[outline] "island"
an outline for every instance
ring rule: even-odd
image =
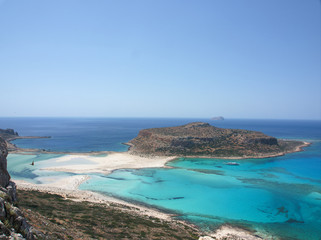
[[[216,116],[218,117],[212,117],[211,120],[225,120],[224,117],[220,116]]]
[[[140,131],[137,137],[127,143],[130,147],[129,152],[132,154],[141,155],[164,156],[204,157],[227,158],[255,158],[272,157],[281,155],[292,152],[300,151],[302,147],[306,146],[309,144],[301,141],[275,139],[275,137],[268,136],[260,132],[238,129],[227,129],[215,127],[207,123],[199,122],[194,122],[182,126],[146,129]]]
[[[33,137],[22,137],[12,129],[0,130],[0,204],[0,212],[3,213],[0,220],[0,227],[5,236],[22,236],[28,239],[90,239],[98,237],[102,239],[159,239],[195,239],[203,240],[224,239],[251,239],[255,240],[266,239],[264,233],[248,231],[237,226],[225,224],[213,232],[204,231],[187,222],[175,218],[176,215],[152,208],[146,205],[115,198],[86,190],[79,190],[79,185],[86,182],[94,172],[106,175],[118,169],[128,169],[165,167],[166,163],[182,156],[192,157],[241,158],[251,157],[255,158],[276,156],[295,151],[301,151],[303,147],[310,144],[300,141],[277,139],[259,132],[246,130],[218,128],[202,122],[194,122],[182,126],[161,128],[145,129],[140,131],[137,137],[126,144],[130,145],[128,152],[111,152],[67,153],[50,158],[51,165],[38,170],[65,172],[72,174],[49,183],[38,184],[16,179],[13,183],[7,170],[7,152],[24,154],[47,154],[56,152],[42,151],[38,149],[9,148],[10,141],[19,138],[35,138]],[[222,161],[230,167],[238,167],[240,161]],[[102,153],[107,153],[101,157],[94,156]],[[32,168],[38,168],[37,162]],[[17,199],[17,192],[21,199]],[[1,224],[2,220],[7,225]],[[80,162],[75,165],[76,160]]]

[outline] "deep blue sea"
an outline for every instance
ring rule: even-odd
[[[136,136],[141,129],[155,127],[175,126],[194,121],[204,121],[218,127],[246,129],[260,131],[279,138],[300,139],[313,143],[305,151],[274,158],[234,160],[241,164],[237,166],[226,165],[227,160],[213,159],[181,158],[168,163],[172,168],[126,169],[120,169],[108,175],[92,174],[92,178],[80,187],[131,201],[135,201],[176,213],[180,219],[187,220],[205,229],[214,229],[222,224],[227,223],[258,230],[272,237],[276,236],[286,239],[321,239],[321,121],[267,120],[232,120],[216,121],[205,119],[122,119],[112,118],[108,119],[100,118],[0,118],[0,128],[13,128],[23,136],[52,136],[47,139],[21,139],[14,142],[17,146],[28,148],[38,148],[56,151],[84,152],[108,150],[113,151],[126,151],[127,147],[123,144]],[[40,170],[43,165],[54,164],[54,159],[61,155],[49,154],[26,155],[16,154],[10,154],[8,158],[8,169],[13,178],[26,180],[38,183],[49,182],[64,176],[73,174],[52,172]],[[33,160],[37,161],[37,168],[31,168],[29,163]]]

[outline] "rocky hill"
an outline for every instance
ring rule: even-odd
[[[17,206],[16,187],[15,183],[10,180],[10,176],[7,170],[7,160],[6,158],[8,154],[6,142],[0,137],[0,239],[36,239],[31,227],[26,220],[23,215],[21,211]]]
[[[12,129],[0,129],[0,137],[4,139],[5,140],[9,140],[11,139],[19,136],[19,134]]]
[[[5,187],[9,184],[10,176],[7,170],[7,160],[6,158],[8,154],[7,145],[5,141],[1,138],[0,139],[0,186]]]
[[[279,140],[273,137],[264,134],[260,132],[235,129],[225,129],[212,126],[209,123],[196,122],[176,127],[157,128],[141,130],[136,138],[132,139],[128,144],[130,146],[130,152],[134,154],[178,156],[192,156],[215,157],[266,157],[280,155],[289,152],[297,151],[299,147],[304,145],[304,142]]]
[[[21,151],[26,152],[37,152],[42,151],[44,150],[36,149],[22,149],[18,147],[13,143],[11,141],[18,139],[25,139],[44,138],[50,138],[50,136],[19,136],[18,132],[17,132],[13,129],[0,129],[0,138],[1,138],[6,141],[7,148],[9,152],[17,152]]]

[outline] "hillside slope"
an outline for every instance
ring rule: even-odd
[[[181,126],[175,127],[145,129],[140,131],[137,137],[133,139],[127,144],[131,146],[130,152],[134,154],[153,155],[180,156],[193,156],[216,157],[259,157],[279,155],[289,152],[297,151],[299,147],[304,145],[305,143],[298,141],[291,141],[279,140],[275,138],[256,131],[243,130],[237,129],[225,129],[212,126],[209,123],[195,122]]]

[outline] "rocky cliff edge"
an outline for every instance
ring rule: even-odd
[[[26,239],[30,240],[37,239],[34,234],[31,226],[26,220],[23,215],[21,211],[17,206],[17,201],[16,186],[14,182],[10,181],[10,176],[7,170],[7,158],[6,160],[8,154],[6,142],[0,137],[0,239]]]

